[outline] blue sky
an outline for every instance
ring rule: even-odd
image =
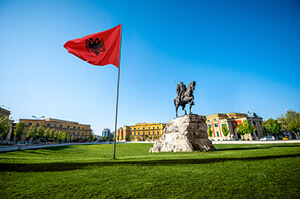
[[[217,113],[240,112],[244,113],[248,111],[255,112],[266,120],[271,117],[276,118],[285,112],[286,108],[300,111],[300,85],[299,79],[300,65],[300,1],[255,1],[251,0],[233,1],[161,1],[157,0],[149,1],[45,1],[0,0],[0,77],[1,81],[0,94],[0,105],[10,109],[14,118],[31,118],[32,115],[56,118],[91,124],[96,134],[100,134],[103,128],[107,127],[114,131],[114,122],[117,76],[117,67],[110,65],[99,67],[93,66],[68,53],[63,47],[66,41],[108,29],[123,23],[118,127],[143,122],[167,122],[175,117],[173,100],[176,96],[176,82],[182,81],[187,84],[192,81],[196,81],[194,113],[205,115]]]

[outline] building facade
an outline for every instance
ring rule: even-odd
[[[163,131],[166,125],[167,124],[161,123],[137,123],[137,124],[130,126],[125,126],[117,130],[117,141],[124,141],[122,142],[129,141],[143,141],[147,140],[152,141],[157,140],[163,135]]]
[[[0,107],[0,117],[4,117],[9,118],[9,117],[11,113],[10,111]]]
[[[7,135],[7,136],[2,138],[6,144],[7,142],[10,138],[12,134],[13,128],[12,129],[13,125],[13,122],[14,120],[8,118],[10,117],[11,111],[8,110],[0,107],[0,118],[5,118],[9,119],[9,121],[10,125],[9,131]]]
[[[245,135],[244,138],[248,140],[253,140],[263,136],[263,132],[262,123],[263,122],[262,118],[258,117],[250,117],[246,114],[242,113],[230,113],[226,114],[220,113],[215,114],[206,116],[207,118],[206,122],[209,129],[210,126],[212,133],[211,139],[216,141],[220,140],[227,140],[232,138],[235,139],[241,139],[241,137],[236,131],[237,126],[243,122],[245,120],[247,120],[251,122],[255,130],[255,131],[251,136],[249,135]],[[228,135],[226,137],[222,131],[222,125],[226,125],[229,131]]]
[[[74,140],[78,140],[80,139],[84,140],[88,140],[92,138],[92,134],[91,125],[81,124],[78,122],[69,121],[50,118],[49,118],[41,120],[42,119],[20,119],[20,122],[24,122],[25,126],[23,132],[21,136],[21,142],[25,142],[28,131],[30,126],[34,124],[37,129],[40,125],[41,126],[46,130],[48,127],[51,131],[53,129],[56,131],[61,131],[65,133],[71,137],[74,136]]]
[[[108,137],[111,133],[110,129],[106,128],[104,128],[102,132],[102,137]]]

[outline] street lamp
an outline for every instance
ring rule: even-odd
[[[36,119],[41,119],[46,117],[44,116],[38,117],[34,116],[31,116]]]

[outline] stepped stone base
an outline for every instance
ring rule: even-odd
[[[181,152],[204,151],[212,151],[216,150],[212,143],[208,138],[207,130],[206,117],[201,115],[184,115],[186,116],[179,117],[172,120],[167,124],[164,130],[164,135],[156,142],[152,148],[150,148],[149,152]]]

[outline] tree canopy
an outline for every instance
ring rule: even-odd
[[[229,132],[228,128],[226,124],[222,125],[222,131],[224,135],[225,136],[226,136],[230,133]]]
[[[14,134],[16,137],[19,137],[22,133],[24,129],[25,125],[24,122],[20,122],[15,125]]]
[[[211,138],[212,136],[212,132],[213,134],[211,127],[212,126],[208,126],[208,134]]]
[[[264,123],[264,127],[271,132],[271,133],[276,135],[277,134],[280,132],[281,126],[278,122],[278,120],[275,120],[271,118],[270,118]]]
[[[9,120],[9,119],[5,117],[1,117],[0,120],[0,136],[3,138],[5,138],[9,132],[10,127]]]
[[[30,138],[35,136],[36,128],[34,124],[30,126],[26,136],[26,138]]]
[[[295,112],[297,111],[290,110],[286,110],[288,111],[284,114],[286,115],[280,115],[282,116],[278,118],[278,120],[282,125],[283,128],[295,133],[300,131],[300,113]]]
[[[240,134],[241,135],[250,134],[254,132],[254,130],[253,126],[250,121],[246,120],[244,120],[241,125],[240,123],[236,129],[236,132]]]

